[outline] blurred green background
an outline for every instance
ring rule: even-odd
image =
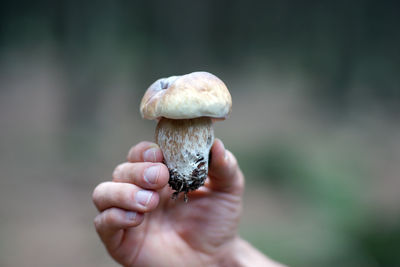
[[[139,113],[139,103],[147,87],[158,78],[204,70],[219,76],[227,85],[233,97],[233,112],[228,121],[215,123],[216,134],[237,157],[247,179],[241,235],[270,257],[293,266],[400,266],[400,127],[399,123],[400,107],[400,4],[395,1],[176,1],[3,1],[0,5],[0,266],[115,266],[97,237],[92,224],[96,211],[91,202],[91,192],[98,183],[109,179],[114,166],[123,161],[130,146],[142,140],[153,140],[155,122],[142,120]]]

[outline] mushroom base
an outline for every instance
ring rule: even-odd
[[[205,117],[191,119],[183,119],[177,120],[162,118],[159,122],[156,129],[156,140],[162,151],[164,156],[164,161],[168,168],[170,175],[169,184],[175,191],[171,198],[177,198],[180,192],[184,192],[184,200],[187,201],[187,193],[197,189],[202,186],[207,178],[210,150],[214,140],[214,135],[211,118]]]

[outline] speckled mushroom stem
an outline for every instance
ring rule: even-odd
[[[177,120],[173,119],[161,118],[156,129],[156,140],[162,151],[164,156],[164,160],[169,170],[170,175],[169,184],[175,191],[172,196],[173,200],[177,198],[180,192],[184,192],[184,199],[187,203],[187,193],[198,188],[204,184],[207,176],[210,150],[214,140],[214,134],[211,117],[201,117],[193,119],[181,119]]]

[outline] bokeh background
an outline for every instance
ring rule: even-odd
[[[177,1],[25,1],[2,0],[0,7],[0,266],[115,266],[97,237],[92,224],[96,211],[91,202],[91,192],[98,183],[109,179],[114,166],[123,161],[130,146],[142,140],[153,140],[155,122],[140,119],[139,103],[146,88],[158,78],[200,70],[212,72],[225,81],[233,96],[233,112],[228,121],[215,123],[216,134],[237,157],[247,179],[241,235],[259,249],[274,259],[293,266],[400,266],[400,72],[400,5],[395,1]]]

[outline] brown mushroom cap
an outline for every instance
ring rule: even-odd
[[[162,78],[153,83],[147,90],[141,102],[140,109],[142,117],[150,120],[162,117],[173,119],[190,119],[200,117],[208,117],[220,119],[224,119],[230,114],[232,103],[231,96],[225,84],[218,78],[214,75],[207,72],[194,72],[189,74],[180,76],[172,76],[168,78]]]

